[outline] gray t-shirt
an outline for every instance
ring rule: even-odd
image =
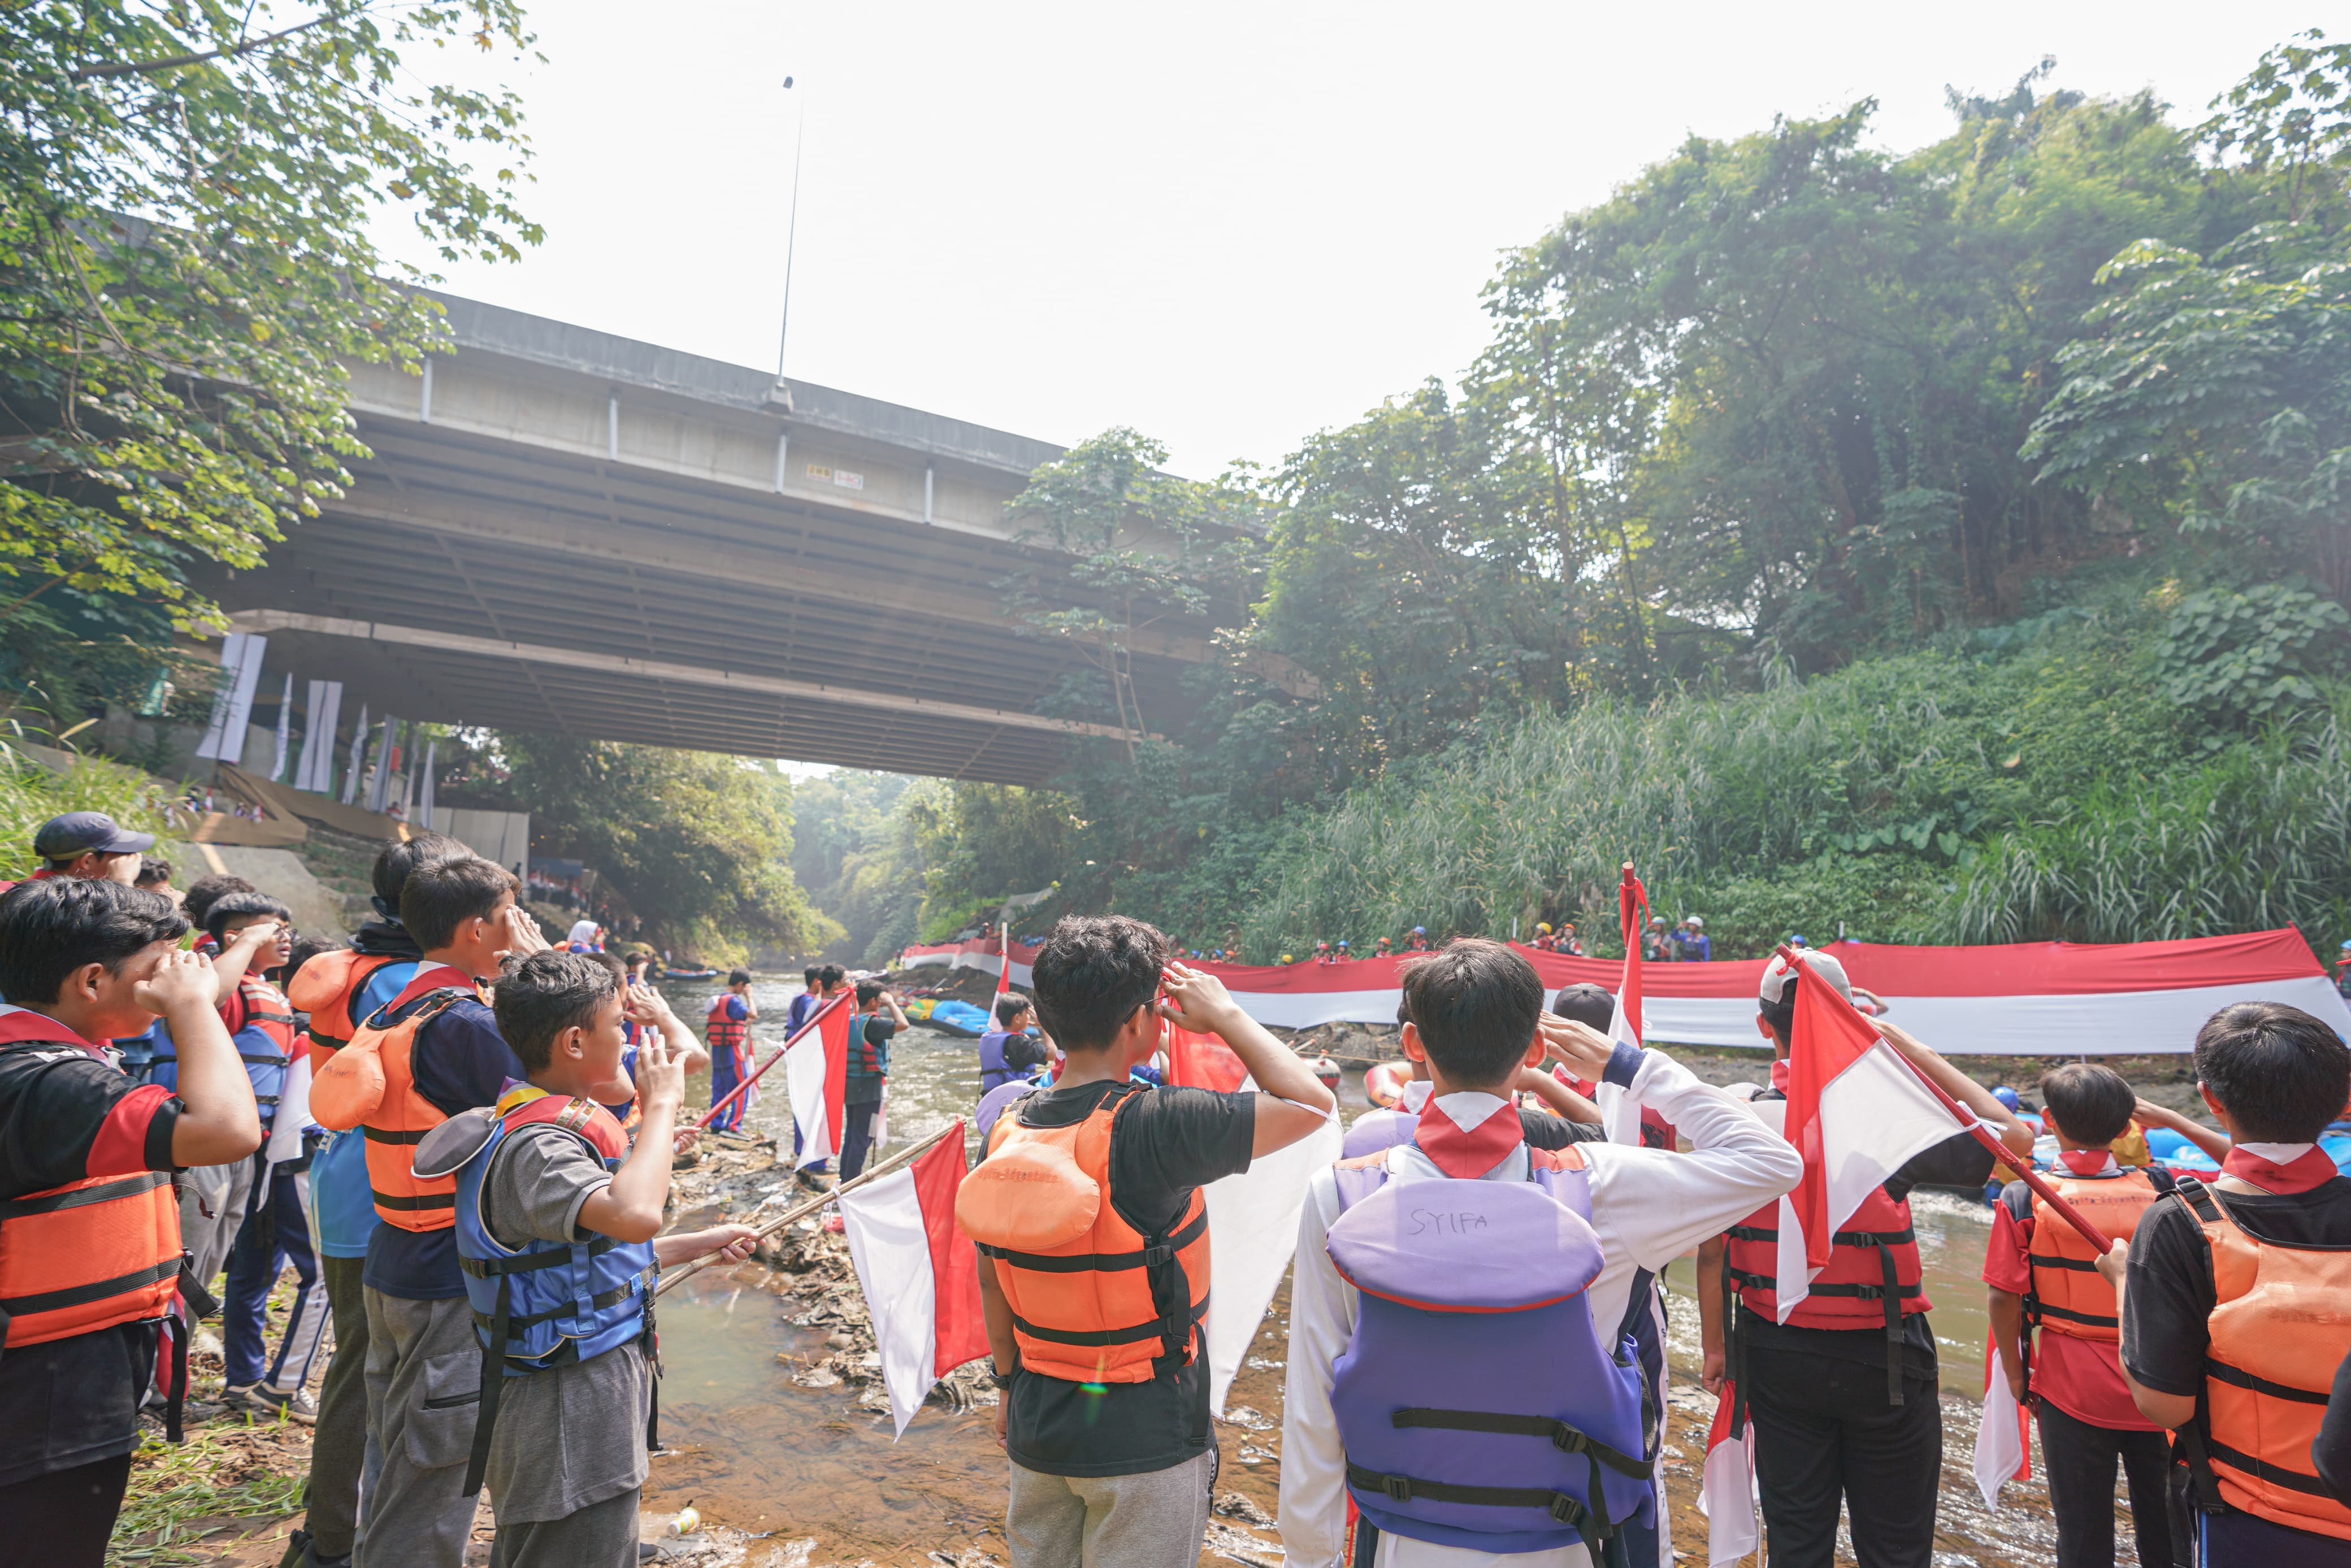
[[[651,1398],[650,1369],[634,1342],[588,1361],[505,1381],[485,1478],[501,1521],[537,1521],[557,1520],[643,1485],[648,1476],[645,1434]],[[513,1134],[498,1150],[484,1187],[485,1221],[492,1235],[509,1248],[533,1241],[584,1239],[589,1234],[577,1228],[581,1206],[613,1178],[580,1136],[561,1128],[536,1124]]]

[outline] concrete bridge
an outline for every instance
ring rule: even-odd
[[[1060,447],[982,426],[443,295],[456,345],[416,378],[382,366],[354,367],[350,406],[373,458],[354,465],[351,491],[271,549],[266,568],[204,580],[239,630],[268,634],[268,670],[346,683],[344,707],[431,720],[1012,783],[1049,778],[1073,736],[1123,737],[1118,727],[1040,713],[1083,657],[1068,643],[1023,635],[993,586],[1020,570],[1040,574],[1050,597],[1064,563],[1051,552],[1020,543],[1006,506]],[[1181,667],[1210,659],[1214,622],[1169,610],[1130,638],[1144,722],[1156,728],[1183,707]],[[1311,677],[1278,660],[1258,671],[1298,695],[1313,695]]]

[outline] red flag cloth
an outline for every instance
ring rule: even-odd
[[[1637,1047],[1644,1045],[1643,977],[1640,943],[1643,920],[1648,909],[1645,887],[1628,865],[1620,883],[1620,925],[1625,948],[1611,1034]]]
[[[910,1166],[930,1250],[936,1303],[935,1375],[942,1377],[967,1363],[990,1354],[973,1242],[960,1232],[955,1222],[955,1200],[967,1169],[960,1124],[938,1144]]]
[[[1238,1091],[1249,1076],[1245,1065],[1222,1040],[1212,1034],[1195,1032],[1169,1023],[1165,1025],[1165,1044],[1168,1063],[1165,1081],[1169,1085],[1203,1088],[1227,1092]]]
[[[819,1033],[823,1044],[826,1061],[824,1089],[829,1153],[837,1155],[841,1152],[845,1116],[845,1083],[852,1028],[857,1018],[852,1006],[846,1005],[834,1007],[819,1020]]]

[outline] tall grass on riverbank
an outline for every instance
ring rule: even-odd
[[[1748,695],[1677,694],[1644,709],[1595,702],[1570,714],[1540,714],[1356,790],[1290,835],[1246,935],[1250,950],[1269,955],[1344,936],[1359,941],[1410,927],[1501,935],[1541,918],[1579,920],[1588,946],[1614,953],[1616,866],[1628,857],[1642,868],[1659,915],[1704,914],[1720,956],[1758,954],[1791,932],[1917,942],[2163,939],[2299,923],[2318,942],[2351,930],[2351,695],[2258,734],[2212,733],[2189,721],[2159,695],[2143,637],[2094,625],[2017,655],[1925,652]]]

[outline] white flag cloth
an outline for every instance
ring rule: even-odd
[[[1221,1416],[1228,1391],[1296,1251],[1301,1214],[1311,1176],[1340,1158],[1343,1134],[1333,1119],[1300,1142],[1254,1161],[1247,1172],[1217,1180],[1204,1189],[1210,1236],[1212,1289],[1206,1325],[1209,1358],[1211,1410]]]
[[[1761,1542],[1755,1488],[1751,1420],[1735,1437],[1729,1430],[1734,1400],[1728,1385],[1720,1396],[1708,1437],[1697,1506],[1708,1525],[1708,1562],[1711,1568],[1723,1568],[1757,1551]]]
[[[2025,1414],[2011,1391],[1997,1345],[1989,1347],[1988,1382],[1973,1457],[1973,1475],[1987,1509],[1997,1509],[2001,1489],[2006,1481],[2024,1478],[2029,1472],[2024,1427]]]
[[[826,1054],[820,1030],[811,1030],[786,1051],[784,1064],[787,1090],[801,1147],[800,1166],[831,1158],[831,1136],[826,1113]]]
[[[988,1354],[974,1246],[954,1225],[955,1197],[966,1170],[960,1122],[944,1139],[908,1166],[841,1195],[838,1200],[846,1238],[874,1331],[884,1385],[899,1437],[938,1379],[966,1362]]]
[[[1603,1124],[1610,1143],[1638,1146],[1641,1142],[1642,1107],[1624,1088],[1603,1080],[1595,1087],[1593,1098],[1603,1114]],[[1608,1033],[1612,1041],[1630,1045],[1636,1051],[1642,1049],[1638,1020],[1627,1017],[1623,988],[1615,997]]]
[[[302,1150],[304,1131],[311,1123],[307,1103],[313,1074],[308,1050],[298,1052],[286,1074],[266,1149],[266,1163],[272,1166],[298,1157]]]

